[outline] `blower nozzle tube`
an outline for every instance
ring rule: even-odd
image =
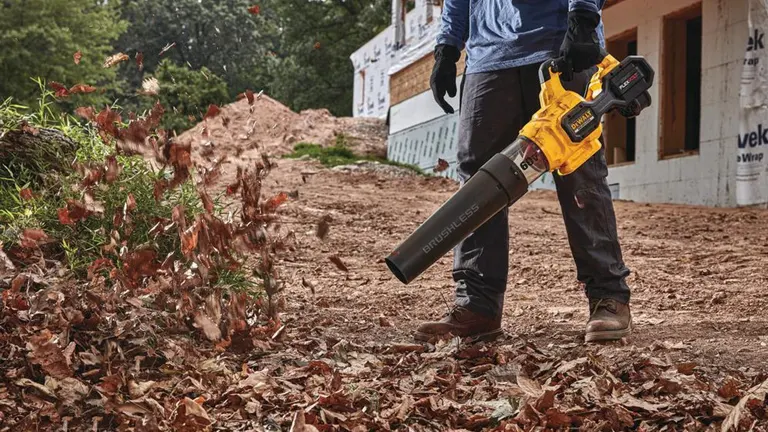
[[[522,197],[528,190],[528,186],[544,172],[548,171],[548,162],[537,145],[526,138],[521,136],[501,152],[497,154],[485,164],[446,202],[384,260],[391,272],[404,284],[410,283],[465,238],[504,208],[511,205]]]

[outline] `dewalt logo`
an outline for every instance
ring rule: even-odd
[[[571,128],[573,131],[577,131],[584,125],[594,119],[593,113],[589,110],[587,110],[577,118],[571,122]]]

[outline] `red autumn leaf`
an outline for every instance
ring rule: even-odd
[[[25,201],[28,201],[33,199],[33,195],[32,191],[28,188],[23,188],[25,189],[21,189],[19,193],[21,198]]]
[[[80,63],[82,56],[81,50],[80,52],[78,49],[78,51],[74,53],[73,58],[74,58],[74,62],[76,65],[80,64]]]
[[[254,15],[258,15],[260,12],[260,6],[258,5],[252,5],[248,10],[248,12]]]
[[[70,217],[69,212],[66,208],[59,208],[58,211],[58,218],[60,223],[64,225],[74,225],[75,221]]]
[[[67,207],[58,209],[58,217],[60,222],[65,225],[72,225],[78,221],[86,218],[92,214],[83,203],[73,200],[68,200]]]
[[[322,47],[321,46],[320,42],[316,42],[313,47],[313,49],[318,50]]]
[[[49,83],[49,87],[55,91],[55,97],[60,98],[64,98],[69,96],[69,92],[67,88],[63,85],[57,82],[51,82]]]
[[[158,127],[165,111],[159,100],[153,107],[145,118],[141,119],[133,119],[129,124],[127,128],[122,131],[120,137],[124,139],[135,143],[144,144],[145,140],[151,135],[152,130]]]
[[[249,89],[247,89],[246,92],[246,96],[250,105],[252,105],[254,103],[255,97],[253,91],[252,91]]]
[[[329,257],[329,260],[336,265],[337,268],[342,271],[347,272],[349,271],[347,267],[341,260],[338,256],[334,255]]]
[[[85,119],[90,121],[94,121],[95,119],[95,113],[93,108],[91,107],[77,107],[79,108],[75,109],[75,114]]]
[[[163,48],[159,54],[160,57],[177,44],[174,42],[167,45]]]
[[[239,182],[235,182],[235,183],[228,185],[226,189],[226,196],[230,196],[234,194],[239,190],[240,184]]]
[[[37,247],[39,241],[47,239],[48,237],[45,232],[39,229],[25,229],[21,235],[20,243],[22,247],[27,248],[33,248]]]
[[[217,105],[211,104],[208,109],[203,119],[207,119],[212,118],[219,114],[221,110],[220,109]]]
[[[288,194],[282,192],[277,195],[269,199],[265,204],[265,212],[269,212],[273,211],[282,204],[288,199]]]
[[[123,270],[128,278],[132,281],[137,281],[143,277],[154,276],[161,266],[156,261],[156,251],[149,249],[143,249],[129,253],[123,259]]]
[[[94,261],[87,269],[88,279],[91,280],[94,276],[97,271],[104,269],[111,269],[115,267],[112,261],[107,258],[99,258]]]
[[[100,169],[90,169],[87,173],[81,184],[82,187],[86,188],[91,186],[99,182],[103,175],[103,171]]]
[[[449,163],[443,159],[439,158],[437,164],[434,168],[434,172],[442,172],[449,168]]]
[[[120,173],[120,168],[117,161],[116,156],[112,155],[106,158],[106,164],[105,181],[109,184],[113,183],[118,177]]]
[[[112,111],[110,107],[108,106],[96,116],[95,121],[99,129],[103,132],[116,138],[119,136],[119,131],[118,126],[114,123],[118,123],[121,121],[121,117],[119,113]]]
[[[143,52],[137,52],[135,56],[136,63],[139,71],[142,71],[144,66],[143,64],[144,56]]]
[[[91,93],[97,90],[95,87],[83,84],[78,84],[69,89],[69,94]]]

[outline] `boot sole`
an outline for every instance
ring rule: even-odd
[[[612,341],[619,340],[631,334],[632,328],[631,322],[627,329],[594,332],[590,332],[585,334],[585,342],[589,342]]]
[[[499,329],[490,332],[477,334],[478,335],[467,336],[464,338],[469,338],[471,341],[476,342],[480,341],[487,342],[493,341],[503,334],[503,329]],[[432,339],[436,337],[442,336],[443,335],[418,332],[414,332],[414,339],[419,342],[428,342]]]

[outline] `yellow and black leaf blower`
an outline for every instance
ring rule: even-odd
[[[605,56],[591,80],[585,96],[564,89],[559,77],[564,63],[558,59],[543,63],[539,71],[541,87],[540,98],[541,108],[522,129],[516,140],[486,163],[446,202],[392,252],[385,260],[391,272],[404,284],[411,282],[466,237],[500,211],[518,201],[528,190],[529,186],[544,173],[556,171],[562,176],[572,173],[601,149],[602,116],[616,108],[626,117],[636,116],[651,103],[649,89],[653,83],[654,71],[642,56],[630,56],[619,62],[606,52]]]

